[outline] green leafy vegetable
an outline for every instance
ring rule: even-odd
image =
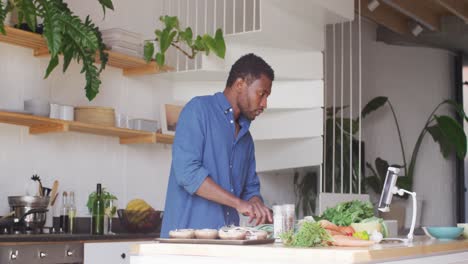
[[[348,226],[353,223],[359,223],[361,220],[375,216],[374,215],[374,210],[372,204],[369,202],[364,202],[355,200],[352,201],[340,203],[334,207],[330,208],[327,208],[319,218],[321,219],[325,219],[339,226]]]
[[[308,247],[323,246],[327,246],[332,239],[328,232],[317,222],[304,222],[297,232],[295,234],[292,230],[282,234],[280,236],[284,244],[288,246],[297,247]]]
[[[105,190],[105,188],[102,188],[102,197],[105,203],[105,207],[107,208],[108,206],[108,202],[106,201],[113,200],[118,200],[116,196]],[[90,192],[86,206],[87,206],[90,213],[92,212],[94,202],[96,198],[96,191],[95,191],[91,193]]]

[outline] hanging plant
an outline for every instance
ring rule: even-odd
[[[153,42],[147,42],[144,47],[144,57],[147,62],[151,61],[154,58],[158,65],[163,66],[165,63],[165,53],[171,45],[181,52],[189,58],[194,59],[198,52],[205,52],[207,56],[212,52],[219,57],[224,59],[226,48],[222,30],[217,28],[214,37],[208,34],[204,34],[203,36],[198,35],[194,38],[192,30],[189,26],[183,30],[180,27],[179,19],[175,16],[160,16],[160,21],[166,25],[164,29],[155,31],[156,38],[155,39],[159,44],[159,51],[155,52],[155,48]],[[186,44],[189,50],[185,50],[182,48],[182,44]]]
[[[93,100],[99,92],[101,82],[99,78],[100,74],[107,64],[108,56],[104,51],[105,47],[102,40],[100,31],[87,16],[84,22],[71,11],[63,0],[10,0],[5,4],[0,0],[0,32],[5,35],[4,21],[7,13],[16,10],[18,17],[18,25],[25,22],[34,33],[37,26],[37,18],[43,18],[43,35],[46,40],[47,46],[51,56],[44,78],[47,78],[59,63],[59,55],[63,55],[63,72],[65,72],[73,59],[82,63],[81,73],[85,74],[86,82],[85,89],[87,97],[89,101]],[[112,0],[98,0],[102,7],[105,15],[106,8],[113,10]],[[96,51],[98,51],[101,63],[99,69],[94,64]]]

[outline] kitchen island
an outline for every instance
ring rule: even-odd
[[[303,248],[293,248],[285,247],[280,243],[261,245],[219,245],[197,244],[183,244],[161,243],[157,242],[137,245],[132,249],[131,264],[149,264],[156,263],[160,264],[191,263],[221,264],[262,263],[295,263],[299,264],[306,263],[333,263],[337,264],[346,263],[378,263],[382,262],[391,263],[417,264],[444,263],[468,263],[468,240],[460,240],[444,241],[422,237],[416,237],[413,243],[406,245],[399,243],[384,243],[365,248],[349,247]]]

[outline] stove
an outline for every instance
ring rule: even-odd
[[[5,228],[0,231],[0,239],[6,242],[0,242],[0,263],[17,264],[29,264],[34,263],[47,264],[70,263],[83,263],[84,255],[83,243],[79,241],[61,241],[57,238],[68,236],[68,234],[64,234],[58,230],[51,228],[30,229],[22,227],[16,227],[14,228]]]

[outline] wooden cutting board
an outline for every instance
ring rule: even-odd
[[[185,239],[165,238],[158,238],[155,240],[161,243],[172,243],[193,244],[211,244],[232,245],[248,245],[267,244],[274,243],[275,239],[250,240],[235,240],[213,239]]]

